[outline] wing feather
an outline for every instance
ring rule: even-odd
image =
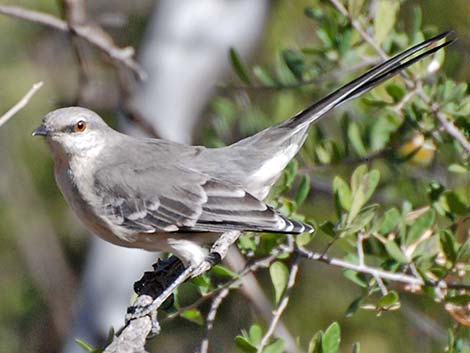
[[[99,197],[102,218],[116,226],[122,227],[132,232],[221,232],[229,230],[285,232],[299,233],[309,228],[301,223],[292,221],[281,215],[262,201],[256,198],[237,185],[221,181],[199,172],[180,168],[176,174],[171,169],[149,167],[145,169],[112,170],[108,167],[95,174],[95,192]]]

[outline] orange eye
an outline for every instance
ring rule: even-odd
[[[86,127],[86,122],[84,120],[80,120],[74,125],[74,129],[73,127],[74,132],[81,132],[85,131]]]

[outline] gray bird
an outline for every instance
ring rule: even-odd
[[[364,74],[286,121],[226,147],[212,148],[185,145],[157,139],[131,137],[113,130],[95,113],[82,107],[71,107],[55,110],[44,117],[43,122],[32,134],[45,136],[55,163],[55,178],[68,204],[89,229],[111,243],[123,246],[172,252],[187,264],[198,266],[207,255],[203,245],[213,243],[224,231],[242,231],[292,233],[313,232],[312,226],[285,217],[263,201],[270,189],[290,160],[296,155],[306,138],[309,126],[335,107],[365,92],[409,66],[452,42],[452,39],[438,45],[449,33],[444,33],[417,45],[374,67]],[[424,53],[411,57],[425,48]]]

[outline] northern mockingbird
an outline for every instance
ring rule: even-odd
[[[106,240],[122,246],[173,252],[187,265],[197,266],[207,257],[203,245],[213,243],[222,233],[230,231],[244,231],[290,233],[313,232],[312,226],[288,218],[275,210],[263,201],[288,162],[296,155],[306,138],[309,126],[335,107],[365,92],[409,66],[452,42],[448,40],[438,45],[438,42],[449,36],[447,32],[419,44],[374,67],[364,74],[282,123],[268,128],[229,146],[220,148],[209,148],[185,145],[157,139],[136,138],[119,133],[108,126],[96,113],[82,107],[71,107],[55,110],[44,117],[43,122],[32,134],[45,136],[55,163],[55,178],[68,204],[89,229]]]

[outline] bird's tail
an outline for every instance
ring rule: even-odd
[[[298,129],[309,125],[322,117],[328,112],[341,104],[366,92],[386,80],[399,73],[404,69],[422,59],[434,53],[440,49],[452,43],[456,39],[448,39],[452,32],[445,32],[436,36],[414,46],[375,66],[362,75],[322,99],[289,119],[281,123],[278,127]],[[422,53],[413,57],[412,56],[423,49],[427,49]],[[436,44],[443,39],[447,39],[446,41],[438,45]]]

